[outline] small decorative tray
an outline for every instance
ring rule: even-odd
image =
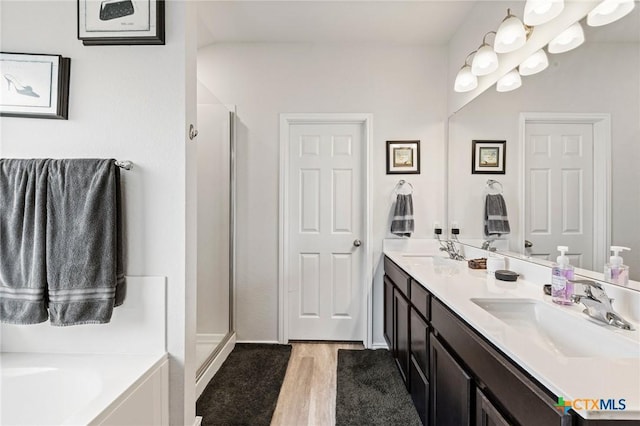
[[[472,269],[486,269],[486,266],[487,258],[480,258],[476,259],[472,259],[468,261],[468,267]]]

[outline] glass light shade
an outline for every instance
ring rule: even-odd
[[[508,73],[504,76],[498,80],[496,90],[499,92],[506,92],[514,90],[518,88],[522,85],[522,81],[519,73],[517,69],[513,69]]]
[[[573,49],[581,45],[585,41],[583,29],[579,22],[577,22],[557,36],[549,43],[548,48],[549,53],[557,54],[558,53],[563,53]]]
[[[550,21],[559,15],[564,10],[564,0],[527,0],[525,4],[523,20],[526,25],[533,26],[540,25]]]
[[[478,86],[478,80],[476,76],[471,71],[471,67],[468,65],[464,65],[460,70],[457,75],[455,80],[454,89],[457,92],[465,92],[470,91],[474,89]]]
[[[617,20],[629,14],[634,8],[634,0],[604,0],[587,15],[587,24],[590,26],[600,26],[608,24]]]
[[[518,49],[524,45],[526,41],[526,31],[523,23],[515,16],[510,16],[502,22],[496,34],[494,44],[494,51],[498,53],[507,53]]]
[[[490,45],[485,44],[480,47],[474,56],[472,63],[471,70],[472,73],[477,76],[481,76],[489,74],[495,71],[498,67],[498,60],[496,52],[492,49]]]
[[[519,74],[523,76],[527,76],[535,74],[542,71],[547,68],[549,64],[547,56],[544,50],[540,49],[520,64],[518,68]]]

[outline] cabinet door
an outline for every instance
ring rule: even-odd
[[[478,388],[476,391],[476,426],[510,426],[510,425],[491,402]]]
[[[430,354],[431,370],[430,379],[432,386],[432,425],[443,426],[466,426],[471,424],[471,399],[472,379],[441,344],[433,334],[429,337],[431,348]]]
[[[384,280],[384,336],[391,352],[393,355],[395,352],[394,342],[393,323],[394,318],[393,313],[393,309],[394,301],[393,297],[394,287],[392,282],[385,275]]]
[[[410,321],[410,347],[411,353],[425,377],[429,378],[428,346],[429,332],[429,327],[427,324],[415,308],[411,306]]]
[[[409,356],[409,303],[400,292],[396,290],[394,293],[394,305],[395,327],[394,333],[395,335],[395,353],[396,359],[406,385],[408,386]]]
[[[418,413],[423,425],[427,425],[429,417],[429,383],[426,377],[421,370],[413,355],[411,356],[410,367],[410,393],[415,407]]]

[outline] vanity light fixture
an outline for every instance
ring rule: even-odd
[[[540,25],[549,22],[560,14],[564,8],[564,0],[527,0],[525,4],[523,20],[525,25],[533,26]]]
[[[547,68],[549,64],[547,56],[543,48],[534,53],[519,65],[518,69],[520,76],[527,76],[535,74],[540,72]]]
[[[635,8],[634,0],[604,0],[596,6],[587,16],[587,24],[592,27],[605,25],[620,19],[630,13]]]
[[[498,53],[506,53],[514,51],[522,47],[526,42],[533,29],[531,26],[525,26],[519,18],[512,14],[510,9],[507,9],[507,15],[502,22],[496,33],[494,44],[494,50]]]
[[[467,92],[473,90],[477,87],[478,83],[477,76],[473,74],[471,70],[471,66],[467,63],[470,56],[475,54],[478,51],[473,51],[466,57],[465,62],[457,74],[454,85],[454,90],[457,92]]]
[[[506,92],[514,90],[518,88],[522,85],[522,81],[520,75],[517,68],[515,68],[505,75],[498,80],[496,88],[497,92]]]
[[[496,34],[496,31],[490,31],[484,35],[482,43],[475,54],[471,66],[471,70],[474,75],[479,76],[487,75],[493,72],[497,69],[499,64],[496,52],[493,49],[486,41],[486,37],[490,34]]]
[[[579,22],[576,22],[557,36],[549,43],[548,48],[549,53],[555,54],[559,53],[563,53],[573,49],[581,45],[585,40],[583,28]]]

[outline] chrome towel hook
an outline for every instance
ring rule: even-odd
[[[198,136],[198,132],[195,128],[193,124],[190,124],[189,130],[189,134],[188,135],[190,140],[192,140],[196,137]]]
[[[398,193],[398,190],[402,188],[405,184],[409,186],[411,188],[411,192],[408,193],[411,194],[412,194],[414,189],[413,185],[409,182],[408,182],[403,179],[400,179],[395,188],[395,192]]]
[[[499,185],[500,189],[499,190],[501,194],[503,192],[503,188],[502,184],[498,181],[493,179],[489,179],[486,183],[487,187],[490,188],[495,184]]]

